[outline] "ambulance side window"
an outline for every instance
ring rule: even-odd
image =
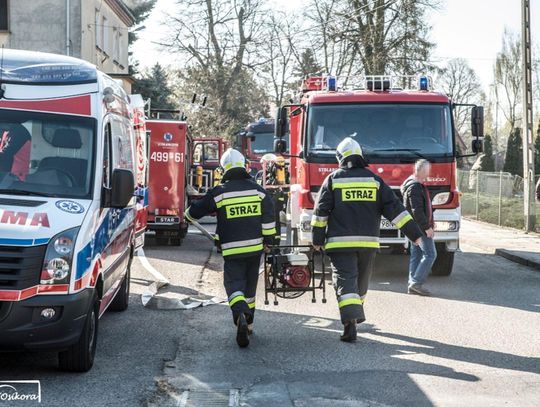
[[[121,118],[114,117],[112,121],[112,131],[111,136],[114,168],[129,169],[135,173],[133,154],[134,149],[133,142],[132,131],[128,122]]]
[[[112,161],[111,140],[111,130],[110,123],[108,123],[105,128],[104,137],[103,165],[103,181],[102,185],[106,188],[110,188],[111,170]]]

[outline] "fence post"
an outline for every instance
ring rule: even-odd
[[[500,171],[499,193],[499,197],[498,216],[498,225],[501,226],[502,218],[502,191],[503,177],[503,173],[504,172]]]
[[[480,171],[478,169],[476,172],[476,206],[475,210],[476,214],[476,220],[479,220],[479,175]]]

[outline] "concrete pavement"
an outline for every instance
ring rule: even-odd
[[[463,219],[462,224],[462,236],[461,243],[467,245],[471,246],[487,253],[493,253],[512,261],[540,271],[540,235],[535,233],[526,233],[520,230],[501,227],[473,220]]]
[[[124,313],[106,313],[101,322],[97,357],[92,372],[80,375],[61,373],[56,368],[56,355],[52,353],[0,354],[0,379],[9,380],[41,379],[44,406],[187,406],[372,406],[537,406],[540,399],[540,273],[497,256],[478,244],[480,233],[477,225],[468,226],[464,221],[462,252],[457,254],[454,273],[449,278],[430,278],[429,285],[435,297],[428,298],[406,295],[406,257],[379,258],[380,267],[373,276],[366,306],[368,322],[361,325],[358,344],[345,344],[337,340],[341,331],[335,298],[329,285],[328,304],[313,303],[306,297],[295,300],[281,300],[279,306],[264,306],[262,291],[258,293],[256,331],[252,344],[245,350],[237,349],[229,309],[225,304],[185,311],[168,311],[142,308],[140,295],[152,278],[138,261],[134,263],[130,308]],[[205,294],[223,296],[221,259],[202,235],[190,233],[182,247],[156,247],[151,240],[145,249],[148,261],[172,282],[162,293],[169,296]]]

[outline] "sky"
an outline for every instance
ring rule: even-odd
[[[432,59],[441,65],[450,59],[460,57],[466,59],[478,75],[486,91],[493,78],[493,66],[497,53],[501,49],[502,35],[506,28],[520,35],[521,7],[521,0],[442,0],[442,6],[428,15],[432,28],[430,40],[437,45]],[[174,64],[174,58],[154,43],[166,37],[167,29],[163,23],[168,12],[174,8],[175,0],[158,0],[157,5],[143,26],[147,27],[139,32],[140,39],[134,45],[133,52],[143,68],[151,66],[158,61],[165,65]],[[540,44],[540,0],[531,0],[531,35],[534,44]],[[292,11],[301,10],[304,0],[271,0],[277,7]],[[534,59],[540,60],[540,55],[533,55]]]

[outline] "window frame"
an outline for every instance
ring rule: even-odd
[[[4,0],[6,3],[6,26],[7,27],[3,28],[0,27],[0,33],[9,33],[10,31],[10,0]]]

